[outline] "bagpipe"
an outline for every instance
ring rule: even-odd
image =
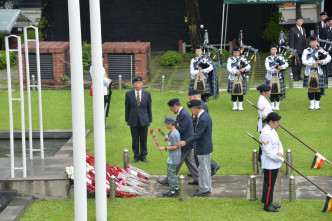
[[[295,65],[297,65],[297,60],[301,59],[298,55],[297,50],[282,44],[285,44],[285,35],[283,31],[280,32],[279,41],[279,54],[284,60],[288,60],[289,59],[295,55]],[[292,52],[286,59],[285,57],[287,52]]]
[[[112,81],[109,85],[109,90],[106,101],[105,113],[105,117],[109,117],[108,116],[110,105],[112,93],[111,85],[112,87]]]
[[[221,48],[219,49],[212,45],[208,45],[209,43],[209,39],[207,30],[206,29],[204,35],[203,50],[205,54],[205,49],[207,49],[207,54],[204,55],[206,55],[211,59],[213,60],[211,61],[215,61],[217,60],[216,56],[218,55],[213,55],[215,56],[211,57],[211,53],[214,49],[218,54],[219,56],[218,65],[219,63],[219,68],[222,64],[222,55],[221,50],[222,50]]]
[[[319,43],[323,43],[324,46],[322,48],[323,50],[328,52],[331,51],[332,47],[332,41],[330,39],[324,40],[325,39],[321,39],[320,40],[319,35],[317,39]]]
[[[251,46],[243,44],[243,32],[244,31],[240,30],[238,41],[239,44],[241,48],[240,69],[241,68],[246,67],[250,62],[253,58],[254,60],[254,62],[256,62],[258,57],[258,66],[261,67],[259,51]],[[254,52],[253,53],[250,58],[249,55],[250,51]]]

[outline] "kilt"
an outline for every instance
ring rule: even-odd
[[[203,92],[200,93],[205,94],[211,94],[211,82],[209,77],[208,79],[204,79],[205,81],[205,89],[207,89]],[[189,87],[189,91],[194,89],[194,85],[195,81],[196,78],[192,79],[191,79]]]
[[[319,82],[319,88],[327,88],[327,85],[325,83],[325,78],[324,74],[318,74]],[[304,75],[303,83],[303,87],[307,88],[308,86],[309,76]]]
[[[227,90],[229,94],[232,94],[233,87],[233,83],[234,81],[229,80],[228,83],[228,90]],[[244,96],[247,92],[247,88],[246,81],[243,77],[242,79],[243,93]]]
[[[280,94],[282,95],[286,93],[286,89],[285,82],[283,78],[279,78],[280,86]],[[270,80],[268,80],[267,79],[266,84],[270,85]]]

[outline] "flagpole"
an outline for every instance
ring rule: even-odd
[[[327,195],[328,193],[312,181],[307,177],[300,172],[291,165],[284,160],[283,162],[288,166],[292,168],[292,169],[298,173],[312,184],[318,188],[320,190]],[[245,131],[247,134],[257,142],[260,144],[262,143],[252,135],[246,131]]]
[[[279,124],[280,127],[285,131],[292,136],[301,143],[307,147],[312,151],[315,153],[319,153],[316,151],[308,145],[298,138],[292,133],[286,129],[286,128]],[[247,99],[247,102],[251,104],[252,106],[258,110],[258,107],[256,106],[251,102]],[[331,163],[328,159],[325,158],[325,162],[326,161],[332,165],[332,161]]]

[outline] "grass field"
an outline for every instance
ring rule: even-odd
[[[211,157],[221,165],[221,169],[217,174],[252,174],[252,150],[258,147],[257,143],[250,138],[245,132],[246,130],[258,138],[259,134],[256,129],[258,112],[245,101],[244,106],[244,112],[232,111],[232,104],[229,93],[223,92],[217,100],[208,101],[209,112],[213,120],[213,137],[214,151]],[[328,159],[332,160],[332,127],[332,104],[332,91],[327,89],[327,95],[322,98],[320,111],[308,111],[309,102],[307,98],[306,90],[302,89],[287,90],[287,98],[281,102],[281,110],[277,112],[282,116],[280,123],[310,146]],[[109,164],[123,165],[123,150],[127,148],[132,158],[130,128],[125,124],[124,115],[124,100],[126,90],[114,90],[111,103],[110,116],[107,120],[106,125],[111,126],[111,130],[106,130],[106,159]],[[71,90],[43,90],[43,109],[44,129],[71,129]],[[278,133],[285,150],[292,149],[293,165],[306,175],[319,176],[332,176],[332,165],[325,162],[320,170],[309,169],[315,154],[280,128]],[[161,123],[166,115],[173,115],[167,105],[169,99],[178,97],[184,105],[188,100],[187,95],[183,93],[150,91],[152,95],[152,103],[153,121],[150,128],[156,129],[160,127],[166,132],[165,126]],[[137,166],[151,174],[166,174],[167,155],[162,158],[150,135],[148,141],[148,164],[138,162]],[[0,130],[9,130],[8,113],[8,95],[4,90],[0,90]],[[89,91],[85,89],[86,129],[93,129],[92,99],[89,95]],[[38,130],[38,118],[37,93],[34,91],[32,99],[34,113],[33,118],[33,128]],[[14,129],[20,129],[20,111],[19,102],[14,103]],[[93,131],[87,138],[87,152],[94,154]],[[258,91],[249,91],[245,98],[256,104],[258,99]],[[184,166],[179,174],[186,174],[188,169]],[[26,113],[26,128],[28,128],[28,119]],[[15,91],[13,97],[17,97],[19,93]],[[285,166],[281,169],[285,173]],[[24,101],[27,103],[27,96]],[[25,109],[27,114],[27,104]],[[161,137],[158,135],[162,144]]]
[[[299,220],[303,221],[310,220],[332,220],[332,213],[322,213],[324,201],[301,200],[297,200],[294,204],[287,201],[282,201],[282,207],[279,213],[268,213],[262,210],[262,204],[258,201],[251,201],[244,199],[224,199],[192,198],[182,202],[177,199],[120,199],[113,202],[108,201],[107,213],[108,215],[108,220],[180,220],[200,220],[204,221],[227,220],[246,221],[269,220],[273,221],[288,220]],[[42,220],[55,221],[63,221],[74,220],[74,205],[73,200],[57,200],[53,201],[48,201],[34,202],[20,220],[23,221],[38,221]],[[95,220],[95,200],[88,200],[88,220]]]

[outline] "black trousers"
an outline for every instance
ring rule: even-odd
[[[261,202],[267,205],[271,204],[273,201],[273,196],[274,188],[275,184],[279,169],[274,169],[270,170],[268,169],[264,169],[264,177],[263,188],[263,192]]]
[[[220,167],[211,157],[211,171],[212,171],[217,168]],[[197,156],[196,150],[194,150],[194,160],[197,167],[198,169],[199,164]]]
[[[141,159],[145,159],[147,154],[148,154],[147,147],[147,140],[148,130],[148,126],[141,127],[140,123],[138,119],[138,125],[135,127],[130,126],[131,131],[132,141],[132,148],[134,155],[134,159],[138,159],[137,160]]]
[[[297,65],[295,65],[295,57],[292,58],[292,71],[294,80],[298,80],[301,75],[302,63],[301,61],[302,55],[303,54],[299,54],[299,59],[296,59],[297,63]]]

